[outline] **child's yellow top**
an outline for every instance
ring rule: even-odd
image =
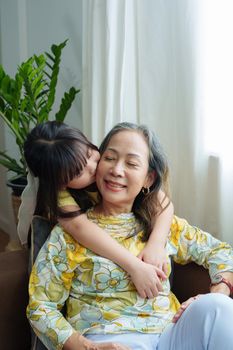
[[[64,191],[60,191],[58,195],[58,207],[71,206],[69,205],[79,206],[76,202],[75,200],[67,190],[62,190]],[[87,192],[89,197],[93,203],[94,205],[98,203],[98,193],[96,192],[89,192],[89,191]]]

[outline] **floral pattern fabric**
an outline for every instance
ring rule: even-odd
[[[170,290],[169,278],[163,282],[163,291],[154,299],[144,299],[139,296],[127,273],[114,263],[107,259],[99,256],[80,245],[67,233],[60,227],[56,225],[39,254],[32,270],[29,285],[30,300],[27,310],[27,315],[36,333],[49,349],[61,349],[64,343],[76,330],[83,334],[98,334],[136,332],[149,333],[161,333],[166,326],[171,322],[173,316],[179,307],[179,302]],[[190,225],[184,220],[174,216],[167,244],[167,253],[178,263],[184,264],[191,261],[201,264],[208,268],[212,279],[217,274],[224,271],[233,271],[233,251],[229,245],[219,241],[207,233]],[[144,245],[141,241],[142,232],[137,221],[132,213],[109,217],[98,215],[91,209],[87,214],[89,219],[100,226],[121,244],[136,256],[143,249]],[[66,318],[60,311],[66,302]],[[168,257],[169,274],[172,266]]]

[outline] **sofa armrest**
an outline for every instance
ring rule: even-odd
[[[174,272],[173,279],[172,290],[180,302],[182,302],[195,295],[200,294],[204,294],[209,292],[210,279],[208,271],[201,266],[194,263],[190,263],[186,265],[181,265],[174,263]]]
[[[8,350],[23,349],[25,350],[30,349],[30,327],[26,315],[26,307],[28,303],[28,251],[24,250],[20,250],[16,251],[12,251],[0,253],[0,328],[0,339],[1,349]]]

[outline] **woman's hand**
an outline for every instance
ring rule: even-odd
[[[88,344],[84,345],[84,347],[82,348],[78,348],[81,350],[81,349],[84,350],[128,350],[132,349],[128,347],[118,343],[113,343],[109,342],[103,343],[96,343],[88,341]]]
[[[161,246],[162,247],[156,247],[151,245],[150,246],[148,242],[147,244],[138,256],[138,258],[147,263],[155,266],[162,270],[167,276],[168,271],[167,264],[167,253],[165,248]]]
[[[63,349],[66,350],[78,350],[76,349],[83,350],[131,350],[131,348],[121,344],[109,342],[103,343],[96,343],[91,341],[83,336],[77,332],[74,332],[68,339],[65,343]]]
[[[198,299],[201,295],[202,294],[199,294],[195,296],[190,298],[184,302],[180,305],[180,308],[174,316],[172,320],[173,323],[176,323],[183,313],[192,302]]]
[[[138,262],[133,264],[130,274],[131,279],[135,286],[139,295],[143,298],[152,298],[157,296],[159,292],[163,291],[163,286],[162,288],[161,280],[165,280],[167,277],[162,270],[157,267],[150,264],[148,264],[139,259],[138,258]]]

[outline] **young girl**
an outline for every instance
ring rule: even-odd
[[[157,215],[151,234],[145,247],[138,258],[123,247],[96,225],[88,220],[84,211],[98,201],[95,185],[95,173],[100,156],[97,147],[90,143],[87,139],[78,129],[72,128],[63,123],[52,121],[37,126],[30,132],[25,143],[24,150],[25,158],[30,171],[39,179],[39,184],[35,214],[44,216],[54,223],[58,221],[63,228],[72,235],[74,239],[84,246],[92,250],[96,253],[115,262],[128,272],[140,296],[151,298],[157,295],[161,288],[160,279],[166,279],[166,264],[165,245],[173,214],[173,206],[166,195],[158,189],[158,203],[155,202]],[[149,188],[143,188],[142,192],[146,196],[149,192]],[[164,179],[160,179],[162,184]]]

